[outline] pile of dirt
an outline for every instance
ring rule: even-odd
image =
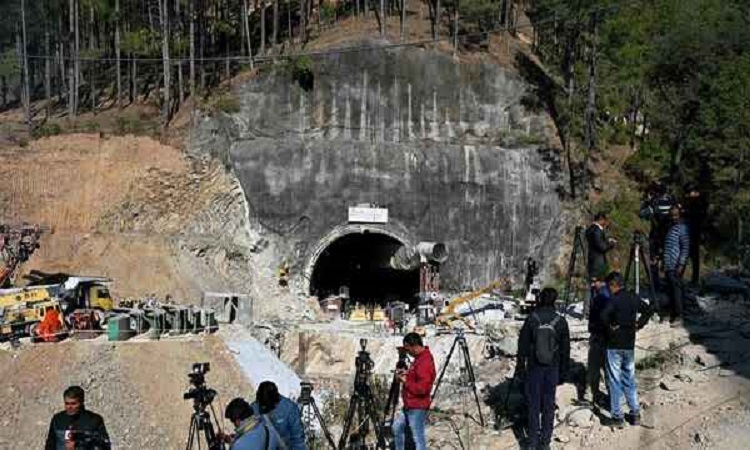
[[[25,148],[7,148],[0,152],[0,221],[7,223],[31,222],[40,224],[49,231],[42,236],[41,247],[23,267],[21,275],[31,270],[109,276],[115,280],[114,293],[120,297],[136,297],[153,294],[191,303],[198,301],[202,289],[246,291],[247,255],[250,242],[243,196],[235,180],[217,162],[191,160],[178,150],[147,137],[105,137],[89,134],[72,134],[36,140]]]
[[[16,351],[0,351],[0,378],[14,381],[3,388],[2,423],[3,431],[0,435],[0,448],[42,448],[51,416],[62,409],[62,392],[68,385],[81,385],[86,391],[86,407],[103,416],[113,442],[118,449],[171,449],[184,448],[193,402],[183,400],[183,394],[189,387],[187,376],[194,362],[210,362],[211,370],[206,377],[208,385],[220,392],[214,406],[221,417],[228,400],[238,396],[253,399],[253,391],[221,340],[214,336],[190,338],[186,340],[112,343],[104,341],[88,342],[65,342],[57,344],[25,346]]]

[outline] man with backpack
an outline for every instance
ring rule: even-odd
[[[652,311],[649,305],[635,294],[625,289],[622,275],[618,272],[612,272],[607,277],[607,281],[612,297],[601,312],[601,322],[606,331],[607,365],[607,373],[608,389],[610,396],[610,425],[619,428],[624,428],[624,418],[621,407],[621,398],[624,392],[630,410],[629,421],[634,426],[640,424],[640,409],[637,394],[634,353],[636,331],[644,327],[651,317]]]
[[[556,290],[548,287],[542,290],[539,296],[537,309],[526,319],[519,335],[517,368],[519,376],[525,376],[525,393],[529,411],[528,422],[528,449],[548,449],[552,438],[556,388],[566,376],[569,368],[570,342],[568,325],[566,320],[555,311],[555,304],[558,295]]]

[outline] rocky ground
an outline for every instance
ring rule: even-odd
[[[22,345],[19,350],[0,349],[0,379],[14,381],[2,385],[0,449],[42,449],[51,415],[62,409],[62,392],[69,385],[77,384],[86,389],[86,406],[103,416],[117,449],[183,449],[193,405],[181,397],[189,386],[187,375],[193,362],[210,362],[211,370],[207,375],[207,383],[221,394],[216,402],[217,413],[235,396],[253,397],[253,390],[235,364],[231,354],[216,336],[147,342],[68,341],[56,344]]]

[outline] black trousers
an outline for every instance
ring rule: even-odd
[[[682,317],[684,298],[684,286],[682,278],[679,276],[672,270],[666,272],[667,288],[669,299],[669,313],[672,320],[677,319]]]
[[[690,247],[689,254],[691,262],[692,268],[691,276],[691,280],[693,284],[697,284],[699,282],[700,262],[700,235],[696,236],[692,235],[690,237]]]
[[[559,378],[559,369],[556,365],[552,367],[534,367],[529,370],[525,384],[525,388],[528,405],[528,435],[529,439],[528,446],[532,448],[550,444],[553,432],[554,422],[555,393]]]
[[[601,379],[601,371],[606,368],[606,347],[604,337],[596,334],[591,334],[589,340],[589,346],[586,377],[586,384],[592,395],[592,400],[595,400],[596,395],[600,392],[599,388]]]

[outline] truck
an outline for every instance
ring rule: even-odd
[[[26,288],[5,289],[0,291],[0,341],[6,340],[15,336],[34,336],[37,327],[44,319],[46,313],[51,309],[55,311],[60,321],[60,328],[64,328],[62,305],[58,299],[51,295],[49,286],[38,286],[30,289]]]

